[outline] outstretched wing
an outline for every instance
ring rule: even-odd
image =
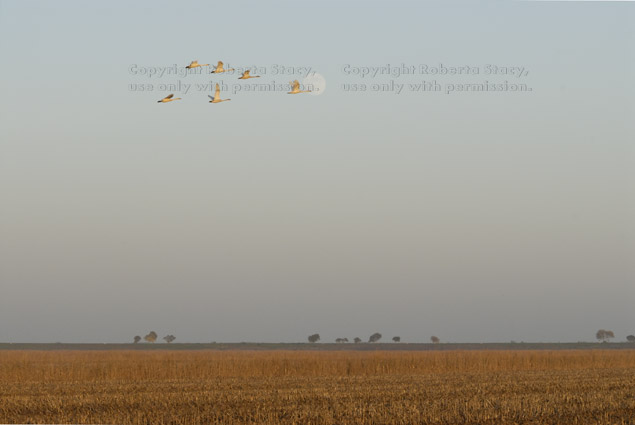
[[[216,86],[214,98],[214,100],[219,100],[220,98],[220,87],[218,83],[217,82]]]
[[[247,70],[245,72],[244,70],[243,77],[248,77],[250,72],[251,71]]]
[[[291,82],[292,86],[292,91],[294,91],[299,90],[300,86],[300,84],[298,80],[293,80],[295,81]]]
[[[171,99],[174,95],[175,94],[171,94],[167,96],[166,95],[165,99]]]

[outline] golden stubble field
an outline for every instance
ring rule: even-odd
[[[585,351],[538,351],[344,352],[278,351],[0,351],[0,423],[173,424],[545,424],[635,424],[635,350],[589,350]]]

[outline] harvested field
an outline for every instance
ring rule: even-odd
[[[635,415],[635,350],[559,351],[320,352],[266,351],[0,351],[0,423],[235,424],[633,424]]]

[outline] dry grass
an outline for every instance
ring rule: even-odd
[[[635,424],[635,351],[592,351],[389,352],[213,352],[141,351],[70,352],[0,351],[0,423],[228,424],[605,424]]]

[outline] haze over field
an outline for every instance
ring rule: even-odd
[[[433,334],[445,341],[591,341],[600,328],[613,330],[618,341],[635,332],[635,54],[635,5],[631,2],[338,2],[216,3],[36,1],[0,1],[0,274],[0,342],[122,342],[154,330],[161,336],[174,333],[178,341],[302,341],[317,331],[324,341],[382,333],[385,342],[397,334],[405,342],[427,342]],[[187,66],[192,60],[213,64],[222,59],[227,67],[261,68],[258,80],[238,81],[239,74],[211,75],[207,67],[200,73],[148,75],[150,69]],[[327,85],[322,95],[287,95],[289,80],[302,80],[315,71]],[[223,96],[233,101],[214,105],[197,85],[224,82]],[[473,92],[474,85],[486,84],[524,84],[530,90]],[[422,74],[422,64],[429,68],[471,67],[479,74]],[[413,90],[422,81],[439,83],[440,91]],[[245,84],[273,84],[275,90],[244,90]],[[361,76],[364,69],[389,66],[387,73]],[[153,91],[131,91],[131,84],[152,84]],[[170,92],[183,100],[157,105]],[[485,73],[488,64],[511,73]],[[396,75],[411,65],[415,74]]]

